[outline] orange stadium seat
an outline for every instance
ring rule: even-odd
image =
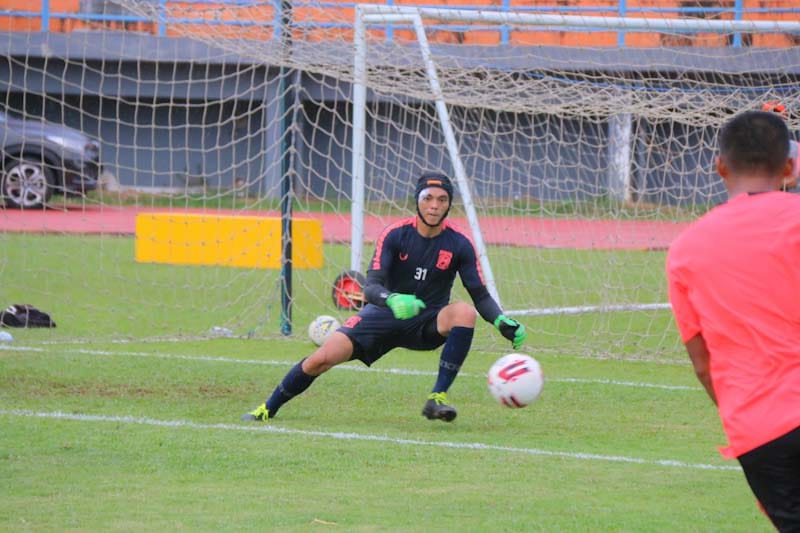
[[[211,33],[220,38],[264,40],[273,38],[274,4],[267,2],[257,5],[239,6],[229,3],[201,3],[167,0],[166,9],[171,18],[201,19],[196,23],[169,23],[167,35],[174,36]],[[322,6],[301,5],[295,7],[293,15],[302,25],[295,30],[294,39],[314,42],[352,40],[353,0],[329,0]],[[580,31],[512,28],[509,34],[509,44],[528,46],[567,46],[614,47],[619,45],[618,33],[613,31]],[[628,32],[624,40],[625,46],[636,47],[672,46],[717,47],[730,45],[732,36],[700,32],[690,33]],[[579,14],[589,16],[618,16],[619,0],[510,0],[509,9],[542,8],[547,13]],[[626,0],[626,17],[648,17],[648,10],[659,8],[660,12],[649,16],[677,17],[679,8],[703,6],[731,7],[734,0]],[[497,45],[501,43],[501,29],[484,29],[468,31],[443,27],[430,32],[429,39],[434,43],[477,45]],[[51,18],[49,31],[71,31],[96,28],[128,30],[156,33],[156,23],[92,22],[76,18]],[[790,47],[800,45],[800,35],[776,34],[742,35],[744,46],[767,47]],[[428,5],[454,7],[463,6],[499,9],[502,0],[394,0],[396,5]],[[0,31],[41,31],[41,17],[1,16]],[[797,7],[796,0],[743,0],[744,9],[783,9]],[[34,12],[42,10],[42,0],[0,0],[0,9]],[[49,0],[51,13],[80,13],[80,0]],[[789,13],[746,13],[745,20],[797,20],[797,15]],[[398,41],[416,40],[411,29],[396,29],[393,37]],[[385,31],[370,28],[370,33],[377,39],[383,38]],[[732,13],[707,15],[716,19],[732,19]],[[688,16],[703,16],[696,13]]]
[[[11,31],[34,32],[41,31],[41,18],[32,18],[8,16],[0,16],[0,31]],[[0,5],[3,9],[13,11],[30,11],[34,12],[42,10],[42,5],[41,0],[3,0]]]
[[[294,16],[296,21],[307,25],[297,30],[295,37],[301,40],[312,42],[316,42],[340,40],[353,40],[353,30],[349,27],[309,27],[315,23],[322,24],[351,25],[354,19],[355,11],[353,7],[336,7],[302,6],[294,9]],[[340,1],[344,4],[349,2]]]

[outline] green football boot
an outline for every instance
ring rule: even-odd
[[[261,403],[257,408],[250,412],[242,415],[241,419],[245,421],[264,421],[271,417],[269,411],[264,403]]]

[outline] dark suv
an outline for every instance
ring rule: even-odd
[[[67,195],[81,195],[96,188],[101,168],[99,160],[99,143],[76,129],[48,122],[18,118],[0,110],[0,191],[0,197],[4,202],[5,206],[26,209],[45,207],[52,194],[58,192]]]

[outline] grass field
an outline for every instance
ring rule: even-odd
[[[656,205],[641,201],[627,203],[605,196],[594,196],[581,201],[548,201],[531,197],[518,198],[511,201],[498,199],[482,199],[481,216],[507,216],[511,213],[523,212],[528,216],[542,216],[550,218],[575,217],[591,219],[692,221],[711,208],[714,204],[697,204],[685,206]],[[54,207],[92,205],[216,209],[231,209],[239,211],[281,211],[280,198],[241,197],[230,190],[212,190],[196,194],[190,193],[171,196],[149,194],[131,190],[114,192],[94,191],[83,197],[72,197],[54,196],[51,203]],[[325,212],[344,213],[351,212],[351,202],[332,189],[333,197],[321,199],[313,196],[295,198],[294,208],[296,212],[315,213]],[[365,212],[386,215],[406,215],[414,201],[410,198],[402,198],[392,202],[382,201],[366,201]],[[461,202],[455,202],[450,215],[464,217],[466,212]]]
[[[695,380],[689,364],[675,353],[637,358],[632,347],[614,345],[587,354],[558,348],[573,336],[590,335],[597,322],[542,320],[531,325],[534,330],[554,329],[551,336],[534,335],[527,350],[540,360],[547,379],[542,397],[529,408],[514,411],[495,404],[486,389],[485,371],[507,348],[487,324],[479,326],[477,342],[449,396],[460,414],[453,424],[426,421],[419,412],[433,382],[439,354],[396,350],[368,370],[360,364],[346,364],[321,377],[307,393],[286,405],[269,424],[242,423],[238,417],[264,399],[286,371],[312,348],[303,335],[196,340],[194,334],[216,323],[274,332],[278,313],[262,309],[275,291],[275,274],[133,264],[130,239],[0,235],[1,296],[10,303],[33,299],[60,323],[54,331],[12,331],[17,340],[0,346],[0,530],[9,531],[532,531],[672,531],[766,532],[772,529],[758,510],[736,463],[722,460],[714,447],[725,442],[715,409]],[[552,273],[543,268],[540,277],[557,276],[559,263],[582,260],[590,266],[570,283],[591,287],[600,259],[567,251],[537,251],[552,254]],[[653,263],[652,297],[664,298],[659,276],[664,254],[637,255],[622,253],[609,258],[637,269]],[[603,318],[609,328],[636,330],[636,313]],[[309,318],[320,303],[305,295],[298,305],[299,322]],[[667,312],[644,325],[674,336]],[[344,247],[329,247],[326,258],[347,257]],[[296,280],[303,287],[321,283],[308,274]]]

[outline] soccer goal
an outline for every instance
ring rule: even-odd
[[[681,357],[681,350],[667,305],[663,266],[665,249],[677,233],[700,214],[725,198],[713,171],[717,128],[732,113],[778,99],[787,106],[793,131],[800,103],[800,53],[794,43],[800,24],[788,21],[680,19],[654,14],[642,18],[574,15],[551,12],[420,8],[366,4],[160,3],[119,0],[140,32],[91,27],[57,36],[35,33],[7,38],[12,58],[4,100],[7,108],[77,128],[99,140],[105,173],[101,190],[59,204],[59,209],[86,221],[91,237],[77,237],[44,218],[6,210],[1,216],[17,228],[0,230],[0,246],[15,250],[13,267],[33,270],[27,289],[37,305],[58,317],[76,310],[83,316],[125,318],[106,337],[192,337],[210,332],[268,338],[280,335],[286,300],[291,303],[293,331],[301,336],[314,316],[328,313],[344,320],[358,303],[341,295],[355,295],[378,232],[394,220],[414,213],[413,182],[422,171],[437,170],[451,174],[458,188],[451,219],[472,233],[491,291],[531,332],[530,350],[615,357]],[[317,221],[322,227],[322,249],[306,249],[314,231],[289,235],[293,253],[290,287],[286,285],[283,232],[238,223],[244,218],[280,218],[287,203],[294,221]],[[141,216],[167,215],[160,232],[135,235],[133,245],[124,236],[132,232],[93,215],[133,209]],[[219,219],[192,242],[185,231],[195,217],[237,217],[237,224],[221,231]],[[136,261],[132,247],[144,238],[162,247],[157,261]],[[66,56],[59,68],[36,53],[61,43]],[[506,342],[489,332],[476,338],[480,349],[506,350]],[[253,251],[276,258],[278,267],[241,264]],[[198,243],[210,261],[199,265],[184,260]],[[56,233],[22,242],[21,231]],[[90,297],[63,296],[61,286],[76,288]],[[256,246],[269,239],[280,244],[266,252]],[[321,252],[321,267],[303,255]],[[455,297],[468,297],[457,284]]]
[[[368,153],[374,148],[380,107],[391,101],[395,116],[429,117],[430,125],[407,128],[416,135],[429,130],[429,136],[415,143],[418,153],[444,152],[441,164],[455,176],[465,212],[492,292],[510,313],[542,325],[535,338],[556,337],[558,346],[587,342],[607,348],[612,337],[610,353],[641,353],[661,344],[672,334],[662,278],[661,253],[682,227],[702,211],[724,200],[721,184],[714,177],[713,162],[716,128],[734,111],[757,108],[767,99],[796,100],[797,72],[787,76],[785,65],[797,65],[797,51],[767,48],[770,34],[795,34],[800,27],[794,22],[596,17],[479,10],[363,5],[356,7],[353,107],[353,227],[351,265],[361,265],[361,194],[376,169]],[[605,49],[596,46],[549,48],[534,46],[544,27],[592,36],[619,29],[618,44],[637,41],[637,33],[656,46]],[[486,38],[494,27],[498,37]],[[502,271],[495,277],[493,263]]]

